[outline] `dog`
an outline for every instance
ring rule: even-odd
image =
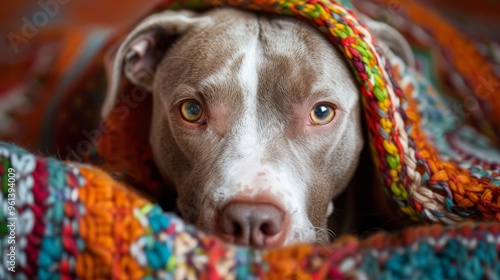
[[[359,89],[351,70],[340,53],[327,38],[308,24],[297,19],[275,15],[259,14],[228,8],[219,8],[200,13],[189,11],[165,11],[147,17],[130,32],[120,46],[114,58],[108,93],[102,109],[103,117],[110,112],[118,95],[118,88],[124,78],[151,93],[153,97],[150,143],[158,169],[165,180],[174,184],[177,195],[177,206],[183,218],[205,231],[215,234],[227,242],[262,248],[283,246],[296,242],[327,241],[327,237],[317,233],[326,230],[328,218],[334,209],[332,201],[349,185],[358,166],[364,143]],[[367,19],[385,47],[393,49],[410,62],[411,52],[400,35],[388,26]]]

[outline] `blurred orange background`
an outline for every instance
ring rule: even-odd
[[[10,27],[15,29],[16,24],[22,24],[20,20],[24,15],[29,18],[40,8],[40,2],[48,3],[56,1],[62,10],[56,16],[60,23],[64,22],[65,25],[74,26],[78,26],[82,24],[88,25],[89,24],[99,26],[111,26],[125,24],[131,19],[136,18],[136,14],[142,14],[158,1],[152,0],[131,0],[127,1],[111,0],[104,1],[92,0],[83,1],[77,0],[52,0],[30,1],[23,0],[21,1],[5,1],[2,5],[2,9],[0,9],[0,22],[3,27]]]

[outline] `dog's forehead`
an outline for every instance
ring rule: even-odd
[[[353,76],[345,60],[337,49],[333,46],[329,40],[308,24],[292,18],[274,18],[261,25],[260,41],[263,47],[265,60],[260,70],[259,77],[259,99],[263,105],[268,104],[282,104],[284,114],[289,113],[295,105],[299,104],[321,102],[321,101],[330,102],[347,111],[353,109],[358,103],[358,95],[348,93],[357,92],[356,85],[352,83]]]
[[[257,80],[259,100],[265,103],[278,103],[287,104],[300,103],[314,91],[318,92],[322,91],[336,98],[344,98],[342,90],[346,81],[350,82],[352,77],[347,65],[339,53],[325,37],[308,24],[293,18],[252,14],[230,9],[212,11],[209,15],[214,18],[211,24],[197,27],[185,34],[168,54],[163,66],[167,66],[171,80],[195,86],[202,94],[206,94],[209,102],[212,97],[214,102],[235,101],[246,91],[241,88],[249,85],[247,79]],[[354,95],[350,100],[337,100],[342,105],[353,106],[357,99]],[[287,107],[283,111],[289,111]]]

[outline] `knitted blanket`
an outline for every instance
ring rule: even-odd
[[[408,228],[396,234],[378,233],[363,241],[351,236],[344,236],[331,245],[301,244],[273,250],[253,250],[226,244],[189,226],[173,214],[163,213],[161,209],[116,181],[103,171],[87,165],[64,163],[54,159],[38,157],[12,145],[0,143],[0,177],[2,181],[0,220],[0,252],[3,260],[0,266],[0,279],[230,279],[343,279],[352,278],[369,279],[497,279],[500,274],[500,223],[464,223],[450,227],[438,225]]]
[[[444,96],[439,86],[406,65],[396,56],[380,49],[365,26],[359,22],[350,4],[324,0],[272,1],[195,1],[165,2],[157,8],[201,7],[224,4],[241,8],[292,15],[309,22],[328,37],[344,54],[360,86],[373,157],[382,187],[401,212],[415,220],[447,223],[448,227],[439,225],[407,229],[397,234],[379,233],[367,240],[345,237],[328,246],[301,244],[271,251],[255,251],[227,245],[188,226],[173,215],[164,212],[105,173],[110,172],[124,174],[154,194],[161,188],[147,142],[148,100],[130,112],[134,117],[125,121],[113,112],[106,121],[116,129],[108,134],[92,129],[91,143],[81,141],[68,157],[77,161],[91,154],[90,161],[99,164],[106,172],[93,167],[38,157],[9,145],[0,146],[3,209],[1,213],[2,257],[6,259],[0,270],[0,279],[20,275],[50,279],[59,276],[70,278],[183,278],[300,278],[398,277],[407,278],[494,278],[499,275],[500,235],[498,222],[484,223],[500,220],[500,154],[496,148],[500,129],[500,115],[495,108],[500,101],[499,88],[500,82],[491,63],[450,26],[440,21],[449,36],[465,48],[449,49],[443,65],[451,65],[453,83],[446,85],[450,96]],[[468,95],[479,103],[473,108],[453,108],[454,97],[461,97],[465,102]],[[92,91],[103,78],[96,80],[85,89]],[[412,12],[423,8],[416,4],[406,4]],[[477,223],[461,224],[464,219],[475,219]],[[409,11],[401,16],[418,18]],[[469,112],[474,113],[471,121],[464,117]],[[116,106],[124,105],[123,98]]]

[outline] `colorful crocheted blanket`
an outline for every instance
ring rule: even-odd
[[[2,256],[0,267],[0,279],[258,279],[345,279],[350,278],[369,279],[497,279],[500,274],[500,223],[466,223],[451,227],[437,225],[424,227],[408,228],[397,234],[378,233],[363,241],[351,236],[344,236],[331,245],[299,244],[280,249],[268,250],[253,250],[226,244],[187,225],[175,215],[167,213],[113,179],[103,171],[90,166],[72,163],[64,163],[54,159],[38,157],[12,145],[0,143],[0,176],[2,183],[0,200],[0,252]]]
[[[0,148],[2,189],[1,204],[1,252],[4,259],[0,272],[0,279],[17,277],[51,279],[57,276],[68,278],[193,278],[301,278],[395,277],[400,278],[494,278],[499,276],[500,237],[498,221],[500,217],[500,153],[497,148],[500,131],[500,113],[496,109],[500,101],[500,82],[492,62],[462,34],[423,6],[412,2],[400,2],[401,12],[394,16],[394,24],[407,38],[422,45],[431,44],[443,53],[439,75],[425,75],[405,65],[401,59],[390,52],[383,52],[348,3],[325,0],[259,1],[188,0],[163,2],[157,9],[200,8],[222,4],[241,8],[295,16],[310,23],[327,36],[345,56],[360,86],[373,158],[382,187],[401,212],[415,220],[447,223],[449,227],[439,225],[407,229],[397,234],[381,233],[362,241],[352,237],[345,237],[328,246],[301,244],[271,251],[255,251],[226,245],[185,225],[179,218],[165,213],[121,183],[109,177],[108,173],[120,173],[154,194],[161,188],[147,143],[149,99],[130,112],[126,122],[114,113],[106,121],[113,124],[115,131],[100,134],[91,128],[99,126],[98,122],[89,122],[82,131],[93,134],[88,141],[71,141],[77,146],[70,150],[67,158],[77,162],[86,158],[107,172],[93,167],[38,157],[4,143]],[[81,88],[79,82],[70,87],[94,96],[105,83],[96,59],[81,80],[87,81]],[[65,91],[52,80],[57,96]],[[470,224],[459,224],[465,219],[478,221]],[[446,75],[445,82],[437,82],[436,77]],[[60,122],[73,119],[70,112]],[[373,1],[372,5],[380,5],[385,1]],[[9,272],[13,263],[16,273]],[[48,141],[58,136],[50,134]]]

